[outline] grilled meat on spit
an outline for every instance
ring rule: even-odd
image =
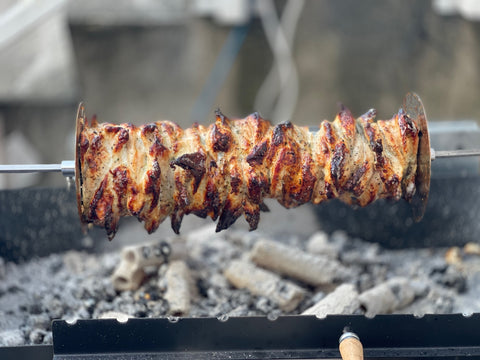
[[[81,221],[105,227],[110,240],[115,236],[119,220],[122,216],[134,216],[145,223],[146,230],[151,233],[170,215],[173,230],[178,233],[184,215],[192,213],[202,217],[218,218],[217,232],[227,228],[243,213],[252,231],[257,228],[261,210],[266,210],[263,198],[275,198],[288,209],[309,202],[317,204],[335,197],[348,204],[363,206],[382,198],[411,200],[416,190],[417,155],[421,133],[417,122],[402,109],[390,120],[374,120],[376,113],[373,109],[355,120],[349,110],[343,106],[333,122],[323,121],[316,133],[288,122],[273,126],[255,113],[243,119],[230,120],[217,110],[215,123],[207,127],[198,124],[184,130],[170,121],[161,121],[138,127],[130,124],[115,125],[107,123],[99,123],[93,118],[89,125],[81,106],[77,134],[77,190]]]

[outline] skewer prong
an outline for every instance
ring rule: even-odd
[[[0,173],[28,173],[51,172],[60,172],[66,177],[73,177],[75,168],[74,161],[63,161],[59,164],[14,164],[0,165]]]

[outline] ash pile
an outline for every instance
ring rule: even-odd
[[[404,313],[421,315],[428,313],[470,313],[480,311],[480,246],[468,243],[465,247],[388,250],[378,245],[349,237],[346,233],[338,231],[329,236],[320,230],[308,236],[254,232],[235,229],[216,234],[213,225],[193,230],[175,239],[158,239],[152,242],[126,247],[121,251],[92,254],[76,251],[70,251],[32,260],[22,264],[0,261],[0,346],[52,343],[51,323],[53,319],[75,320],[80,319],[117,318],[120,322],[132,317],[165,317],[170,316],[207,317],[266,316],[273,319],[281,315],[294,314],[315,315],[320,318],[330,314],[364,314],[371,317],[377,314]]]

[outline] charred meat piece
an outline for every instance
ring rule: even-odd
[[[376,113],[373,109],[355,120],[347,108],[343,107],[333,122],[323,121],[315,133],[287,122],[273,126],[255,113],[243,119],[230,120],[217,110],[215,123],[209,126],[196,125],[184,130],[167,120],[137,127],[130,124],[116,125],[98,122],[94,118],[90,123],[82,116],[77,132],[77,188],[81,221],[105,227],[110,240],[115,235],[120,217],[134,216],[143,221],[148,232],[153,232],[165,218],[170,217],[174,231],[178,233],[183,216],[191,213],[218,221],[217,231],[229,228],[243,213],[252,231],[257,227],[261,210],[266,208],[263,202],[265,198],[275,198],[288,209],[309,202],[316,204],[335,198],[352,205],[364,206],[380,198],[410,200],[414,194],[420,127],[402,109],[389,120],[373,121]]]

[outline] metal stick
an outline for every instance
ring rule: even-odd
[[[455,150],[448,150],[436,151],[433,149],[431,149],[431,159],[432,161],[439,158],[461,157],[478,156],[480,156],[480,149]]]
[[[75,166],[75,161],[63,161],[59,164],[16,164],[0,165],[0,173],[26,173],[49,172],[61,172],[66,177],[70,177],[74,176]]]
[[[25,173],[48,172],[62,172],[63,175],[67,177],[74,177],[75,163],[72,159],[67,161],[63,161],[59,164],[16,164],[0,165],[0,173]],[[456,150],[446,150],[436,151],[431,148],[431,160],[442,158],[461,157],[480,156],[480,149]]]
[[[20,164],[16,165],[0,165],[0,173],[25,173],[46,172],[61,172],[61,168],[60,164]]]

